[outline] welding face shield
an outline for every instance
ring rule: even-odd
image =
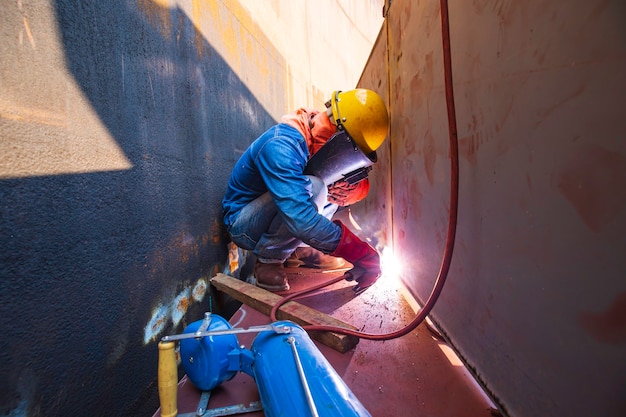
[[[323,180],[327,186],[341,180],[348,182],[350,184],[355,184],[367,177],[368,173],[372,168],[372,165],[377,162],[377,156],[375,151],[364,153],[350,136],[344,131],[338,131],[310,158],[305,169],[304,173],[308,175],[313,175]]]

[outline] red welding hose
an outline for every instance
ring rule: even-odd
[[[330,331],[336,333],[355,336],[360,338],[372,340],[388,340],[403,336],[409,333],[419,326],[431,311],[441,293],[450,268],[455,241],[458,211],[459,167],[457,130],[451,64],[450,39],[448,8],[448,0],[440,0],[444,71],[446,97],[449,133],[451,170],[450,183],[450,205],[448,229],[444,254],[437,279],[426,303],[416,316],[406,327],[387,334],[370,334],[339,327],[318,325],[303,327],[308,331]],[[272,320],[276,322],[276,314],[280,306],[290,300],[342,280],[343,275],[330,281],[290,295],[284,298],[273,307],[270,315]]]

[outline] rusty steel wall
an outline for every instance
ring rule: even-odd
[[[301,5],[287,0],[268,3],[291,18],[260,22],[235,0],[47,0],[3,1],[0,17],[0,296],[0,416],[124,416],[151,415],[158,406],[156,385],[157,341],[162,335],[177,332],[213,307],[207,280],[219,271],[243,277],[250,273],[248,258],[230,259],[222,223],[221,200],[232,166],[249,143],[294,106],[322,106],[329,88],[314,69],[333,62],[335,88],[353,88],[371,47],[343,58],[343,50],[359,48],[346,37],[336,38],[332,48],[317,38],[329,28],[350,26],[345,13],[338,9],[341,1],[318,3],[316,21],[308,22]],[[288,33],[294,27],[307,29],[307,43],[329,48],[324,61],[309,54],[306,71],[289,69],[302,64],[298,57],[274,46],[267,28]],[[290,45],[304,54],[307,45]],[[295,74],[307,74],[307,78],[295,80]]]
[[[540,1],[455,0],[449,3],[452,59],[460,152],[460,195],[457,241],[448,281],[432,315],[464,359],[510,416],[622,416],[626,414],[626,255],[626,76],[626,7],[622,1]],[[444,86],[439,1],[393,0],[382,34],[359,83],[388,94],[391,114],[390,142],[382,149],[374,183],[377,194],[353,210],[360,219],[373,219],[374,226],[403,263],[403,280],[414,297],[423,302],[429,295],[442,259],[448,224],[450,177],[448,130]]]

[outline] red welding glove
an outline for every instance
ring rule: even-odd
[[[343,258],[353,264],[353,268],[344,274],[346,281],[357,280],[357,285],[352,289],[358,294],[374,284],[381,275],[380,258],[376,250],[369,244],[361,240],[348,229],[344,224],[337,220],[333,222],[341,227],[342,231],[340,242],[335,250],[330,255]]]
[[[370,187],[369,180],[366,178],[354,184],[350,184],[345,181],[338,181],[328,186],[328,202],[342,206],[347,206],[355,203],[361,200],[367,196]]]

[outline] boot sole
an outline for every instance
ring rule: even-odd
[[[287,283],[281,286],[279,285],[270,285],[261,283],[257,281],[256,286],[267,290],[272,292],[285,291],[289,290],[290,288],[289,284]]]
[[[302,261],[298,260],[289,260],[289,259],[285,261],[284,266],[288,268],[297,268],[306,264]]]
[[[347,264],[347,262],[339,263],[332,265],[323,265],[308,263],[298,260],[288,260],[283,264],[287,268],[296,268],[303,267],[316,269],[333,270],[344,268]]]

